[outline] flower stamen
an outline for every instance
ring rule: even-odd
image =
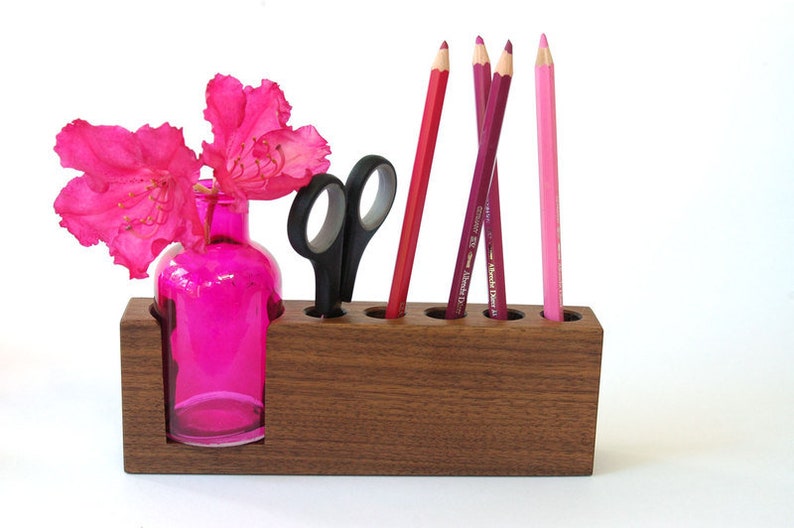
[[[140,238],[145,239],[154,237],[159,227],[168,223],[169,215],[173,210],[172,192],[172,182],[169,175],[165,173],[158,178],[152,178],[149,185],[145,186],[140,192],[127,192],[127,199],[117,204],[120,209],[138,209],[142,214],[134,219],[127,215],[122,218],[125,224],[123,228]]]

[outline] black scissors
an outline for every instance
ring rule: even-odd
[[[315,271],[316,285],[314,307],[307,310],[307,314],[319,317],[336,317],[344,314],[341,303],[351,301],[354,283],[361,257],[369,241],[388,215],[396,194],[396,173],[392,164],[381,156],[369,155],[362,158],[352,169],[345,184],[331,174],[316,174],[308,185],[298,191],[290,210],[288,220],[288,236],[291,244],[298,253],[311,261]],[[317,200],[323,193],[327,193],[328,206],[323,224],[314,238],[309,240],[308,230],[310,214]],[[378,189],[372,205],[367,212],[361,211],[362,195],[370,176],[378,172]]]

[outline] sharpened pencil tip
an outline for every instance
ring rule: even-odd
[[[503,76],[512,76],[513,70],[513,65],[512,44],[510,40],[508,40],[503,51],[500,56],[495,69],[495,72]]]
[[[448,46],[446,41],[444,41],[441,46],[434,59],[433,64],[431,69],[434,70],[444,71],[449,72],[449,51]]]
[[[546,37],[545,33],[541,35],[540,42],[536,58],[536,67],[541,66],[553,66],[553,61]]]
[[[473,56],[472,64],[476,66],[478,65],[482,66],[489,65],[490,61],[483,39],[479,36],[478,36],[475,44]]]

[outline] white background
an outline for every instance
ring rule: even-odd
[[[794,520],[794,360],[794,5],[790,2],[659,2],[415,1],[145,0],[122,2],[41,0],[4,2],[0,8],[0,151],[3,163],[0,214],[0,524],[7,526],[60,525],[153,527],[164,526],[454,526],[646,525],[782,526]],[[128,476],[122,469],[118,323],[129,296],[151,296],[152,280],[128,281],[126,269],[112,265],[105,247],[83,248],[59,224],[51,202],[74,173],[61,168],[52,148],[59,129],[74,118],[132,128],[166,121],[184,128],[188,144],[196,150],[211,135],[203,117],[205,83],[217,72],[232,74],[251,85],[266,76],[280,83],[294,109],[291,125],[314,124],[333,146],[331,172],[343,177],[360,155],[379,152],[395,164],[401,185],[393,211],[363,260],[354,297],[384,303],[388,295],[430,64],[442,39],[450,44],[451,72],[409,301],[446,302],[476,151],[470,60],[476,35],[484,37],[494,63],[507,37],[514,45],[515,73],[499,151],[509,303],[541,303],[533,65],[540,32],[546,32],[556,62],[565,304],[592,306],[606,330],[594,476],[583,478],[366,478],[171,476]],[[284,225],[291,198],[256,205],[251,212],[251,236],[271,249],[282,264],[285,298],[308,299],[313,295],[312,267],[289,248]],[[470,302],[485,301],[485,277],[475,275]]]

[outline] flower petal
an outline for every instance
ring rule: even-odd
[[[202,161],[219,173],[229,171],[228,161],[245,155],[245,150],[251,147],[252,143],[268,132],[286,126],[291,109],[278,85],[268,80],[263,80],[259,88],[245,87],[234,77],[218,75],[208,83],[206,94],[207,98],[207,107],[204,113],[205,118],[211,123],[214,140],[212,144],[203,142]]]
[[[244,118],[240,125],[236,135],[239,140],[245,141],[255,137],[260,137],[268,132],[286,127],[290,116],[292,107],[287,101],[279,85],[265,78],[257,88],[246,86],[244,90],[246,97],[246,104]]]
[[[251,199],[260,199],[267,200],[279,198],[308,184],[313,175],[327,171],[331,163],[326,158],[330,153],[330,148],[325,140],[312,125],[307,125],[296,130],[284,129],[271,132],[267,136],[267,143],[280,151],[283,160],[278,174],[245,187],[246,195]],[[253,150],[253,156],[258,159],[266,159],[274,154],[265,151],[264,146],[259,146]]]
[[[166,172],[173,175],[178,175],[188,180],[191,187],[197,182],[198,174],[201,164],[198,160],[196,153],[186,146],[182,130],[171,126],[164,124],[155,129],[145,125],[137,130],[134,134],[139,143],[143,166]]]
[[[285,155],[285,164],[282,171],[286,176],[297,177],[306,172],[313,174],[325,172],[331,164],[326,158],[332,152],[326,141],[312,125],[306,125],[295,130],[283,129],[268,134],[267,138],[270,143],[279,145]],[[258,157],[260,153],[256,147],[253,152],[254,157]]]
[[[106,188],[108,181],[129,178],[138,169],[141,156],[139,144],[131,132],[119,126],[94,126],[83,120],[78,119],[65,126],[57,136],[55,150],[60,157],[62,166],[84,171],[91,188],[99,192]]]
[[[184,143],[181,130],[166,125],[156,128],[145,126],[133,134],[120,127],[94,127],[88,123],[75,121],[59,134],[56,148],[64,165],[86,171],[84,175],[71,180],[57,197],[53,207],[62,218],[61,225],[66,228],[84,245],[94,245],[100,240],[108,245],[115,262],[128,267],[131,279],[145,277],[148,266],[166,245],[177,240],[190,247],[200,248],[203,243],[203,230],[193,198],[192,186],[198,179],[200,164],[195,155]],[[120,151],[114,148],[119,138],[125,149]]]
[[[219,149],[219,153],[225,156],[226,145],[232,135],[239,127],[243,119],[246,103],[246,97],[243,91],[242,83],[233,77],[217,74],[208,84],[206,90],[206,97],[207,107],[204,112],[204,117],[212,126],[212,131],[215,139],[212,146]]]
[[[202,161],[214,169],[214,175],[222,190],[241,202],[247,199],[272,199],[277,198],[305,185],[314,173],[326,171],[330,163],[324,158],[331,152],[326,142],[311,125],[294,131],[287,124],[292,109],[279,86],[272,81],[263,80],[257,88],[242,85],[232,77],[216,76],[210,83],[207,90],[208,104],[205,116],[212,124],[214,139],[213,144],[203,143]],[[224,115],[224,104],[232,108],[233,118]],[[244,99],[244,108],[240,116],[240,94]]]

